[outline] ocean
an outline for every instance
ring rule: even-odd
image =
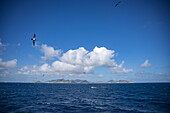
[[[121,84],[66,84],[44,83],[0,83],[0,112],[3,113],[170,113],[170,83],[135,83],[125,84],[127,83]]]

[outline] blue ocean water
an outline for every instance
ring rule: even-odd
[[[53,112],[58,113],[120,113],[161,113],[166,113],[170,112],[169,110],[170,104],[170,83],[143,83],[121,84],[59,84],[37,83],[0,83],[0,112],[18,113],[18,112],[35,113],[42,113],[46,112],[49,113]]]

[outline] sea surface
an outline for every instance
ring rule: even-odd
[[[35,83],[0,83],[0,113],[11,113],[170,113],[170,83],[142,83],[120,84],[67,84]]]

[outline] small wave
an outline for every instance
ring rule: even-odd
[[[96,87],[92,86],[91,88],[98,88]]]

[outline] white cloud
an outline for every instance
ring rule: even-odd
[[[50,66],[47,64],[43,64],[43,65],[39,67],[39,70],[43,72],[49,72],[50,70]]]
[[[145,62],[139,66],[143,67],[150,67],[151,65],[149,62],[149,60],[145,60]]]
[[[96,66],[115,66],[116,64],[114,61],[114,59],[112,59],[114,56],[114,50],[109,50],[104,47],[98,48],[99,47],[95,47],[92,52],[91,51],[88,55],[89,60],[88,58],[87,63],[88,64]]]
[[[6,70],[7,69],[16,67],[17,63],[17,60],[15,59],[8,61],[4,62],[0,57],[0,70]]]
[[[132,69],[127,69],[123,68],[124,61],[119,65],[116,64],[114,58],[113,60],[114,54],[114,50],[108,50],[107,48],[103,47],[95,47],[91,52],[87,51],[84,47],[81,47],[77,49],[73,50],[69,50],[61,55],[61,57],[59,57],[59,51],[58,50],[54,50],[54,48],[43,44],[41,47],[41,50],[44,54],[43,58],[42,56],[41,58],[45,60],[55,58],[53,57],[58,57],[60,58],[50,64],[48,64],[46,63],[40,66],[35,66],[37,65],[31,66],[26,66],[22,68],[18,71],[19,74],[36,75],[43,74],[43,73],[55,75],[75,75],[77,76],[86,74],[90,74],[94,73],[95,66],[96,67],[100,66],[104,66],[110,68],[111,68],[113,73],[125,73],[132,72]]]
[[[50,60],[54,59],[54,58],[59,56],[60,52],[60,50],[55,50],[53,47],[49,46],[45,45],[47,44],[42,44],[41,47],[41,52],[44,53],[44,56],[40,57],[44,60]]]
[[[35,65],[32,66],[25,66],[19,69],[18,74],[31,75],[35,75],[39,74],[37,75],[42,74],[38,72],[41,72],[39,71],[39,67]]]
[[[81,48],[74,50],[70,50],[63,54],[64,55],[60,57],[60,59],[63,63],[64,62],[71,64],[91,66],[114,66],[116,64],[112,58],[114,57],[114,52],[113,50],[109,50],[104,47],[99,47],[101,48],[96,47],[90,52],[83,48],[84,47],[79,47]]]
[[[19,74],[32,75],[40,75],[44,73],[48,74],[57,75],[78,75],[92,73],[93,67],[88,67],[77,65],[68,64],[63,62],[57,61],[53,62],[51,65],[45,64],[44,64],[41,66],[35,66],[37,65],[30,66],[26,66],[22,68],[18,71]]]
[[[81,74],[88,73],[92,72],[93,67],[89,66],[91,67],[89,67],[78,65],[74,65],[63,62],[57,61],[56,61],[52,63],[52,69],[55,71],[64,73],[77,74]]]
[[[128,73],[134,71],[131,69],[127,69],[123,68],[123,66],[125,62],[123,60],[122,63],[112,68],[111,69],[112,73]]]
[[[86,50],[82,47],[81,47],[78,49],[74,50],[70,50],[63,54],[61,58],[60,56],[60,60],[63,62],[75,65],[75,64],[80,65],[85,64],[85,60],[87,56],[88,51]]]

